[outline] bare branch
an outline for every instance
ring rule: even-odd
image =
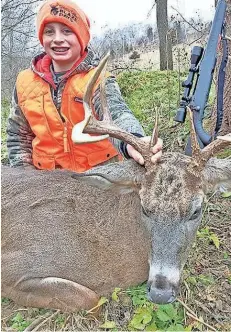
[[[204,36],[205,36],[205,33],[202,34],[202,35],[194,40],[188,44],[190,46],[199,40]]]
[[[43,1],[41,0],[35,0],[28,2],[21,2],[14,5],[15,6],[10,5],[10,3],[15,3],[15,0],[10,0],[12,1],[8,1],[5,5],[2,6],[1,12],[4,13],[4,11],[15,9],[18,9],[20,5],[21,6],[27,5],[31,6],[33,3],[37,3]]]
[[[172,9],[176,11],[183,20],[196,31],[201,33],[202,31],[203,30],[199,30],[188,21],[183,17],[183,16],[175,7],[171,6]]]
[[[2,30],[4,31],[11,30],[17,26],[24,21],[25,21],[30,18],[36,15],[34,14],[36,13],[33,13],[31,14],[26,17],[22,17],[22,18],[19,22],[18,20],[15,24],[8,26],[7,26],[4,27],[4,25]]]
[[[147,15],[147,20],[149,18],[156,4],[156,1],[155,1],[152,6]]]

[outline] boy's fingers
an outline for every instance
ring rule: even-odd
[[[129,144],[127,146],[127,151],[130,157],[132,158],[141,165],[144,165],[144,160],[142,155],[137,151]]]
[[[160,151],[161,151],[163,147],[163,143],[162,139],[158,138],[158,140],[156,144],[151,148],[151,151],[155,154]]]
[[[154,154],[161,150],[162,150],[163,146],[163,142],[162,139],[158,138],[158,140],[156,144],[151,148],[152,153],[154,153]],[[144,142],[148,142],[149,143],[151,139],[151,136],[146,136],[141,138]]]
[[[153,155],[151,158],[151,162],[154,164],[158,162],[161,158],[162,154],[163,143],[162,139],[158,138],[158,140],[156,144],[151,149],[151,153],[152,151]],[[127,146],[127,151],[130,157],[132,158],[141,165],[144,165],[144,159],[142,155],[137,151],[129,144]],[[149,136],[147,136],[142,138],[143,141],[150,142],[151,137]]]
[[[159,161],[160,161],[162,155],[162,151],[160,151],[158,152],[151,157],[151,162],[154,164],[158,162]]]

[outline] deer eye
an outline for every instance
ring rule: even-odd
[[[192,215],[191,214],[190,220],[194,220],[198,218],[200,216],[202,209],[201,207],[200,207],[196,209]]]

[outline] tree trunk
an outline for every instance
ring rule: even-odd
[[[229,53],[229,57],[228,62],[226,68],[225,91],[224,89],[224,114],[223,121],[220,133],[223,134],[227,134],[225,133],[231,132],[231,40],[229,40],[228,43]],[[228,0],[227,4],[228,4],[227,8],[226,21],[226,34],[230,39],[231,37],[231,0]]]
[[[173,65],[172,48],[171,35],[169,34],[168,25],[167,1],[168,0],[156,0],[156,12],[157,26],[159,38],[159,42],[160,62],[160,70],[173,69]]]
[[[231,132],[231,41],[229,40],[228,39],[229,57],[228,62],[226,66],[226,72],[225,83],[223,101],[224,102],[223,107],[223,118],[222,125],[219,131],[219,135],[224,135]],[[226,25],[226,34],[230,39],[231,37],[231,0],[228,0],[227,3]],[[216,103],[215,105],[212,117],[212,127],[213,133],[215,127],[217,111],[216,113]],[[217,62],[220,64],[220,61]],[[218,74],[218,69],[217,72]]]

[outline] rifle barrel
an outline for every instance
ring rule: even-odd
[[[202,122],[204,114],[204,110],[206,106],[211,86],[214,70],[216,64],[217,58],[217,51],[218,45],[224,22],[225,15],[226,9],[226,4],[225,0],[219,0],[217,5],[215,14],[209,36],[206,48],[200,65],[198,76],[197,84],[190,105],[194,110],[194,123],[196,131],[200,139],[206,147],[211,141],[212,137],[203,129]]]

